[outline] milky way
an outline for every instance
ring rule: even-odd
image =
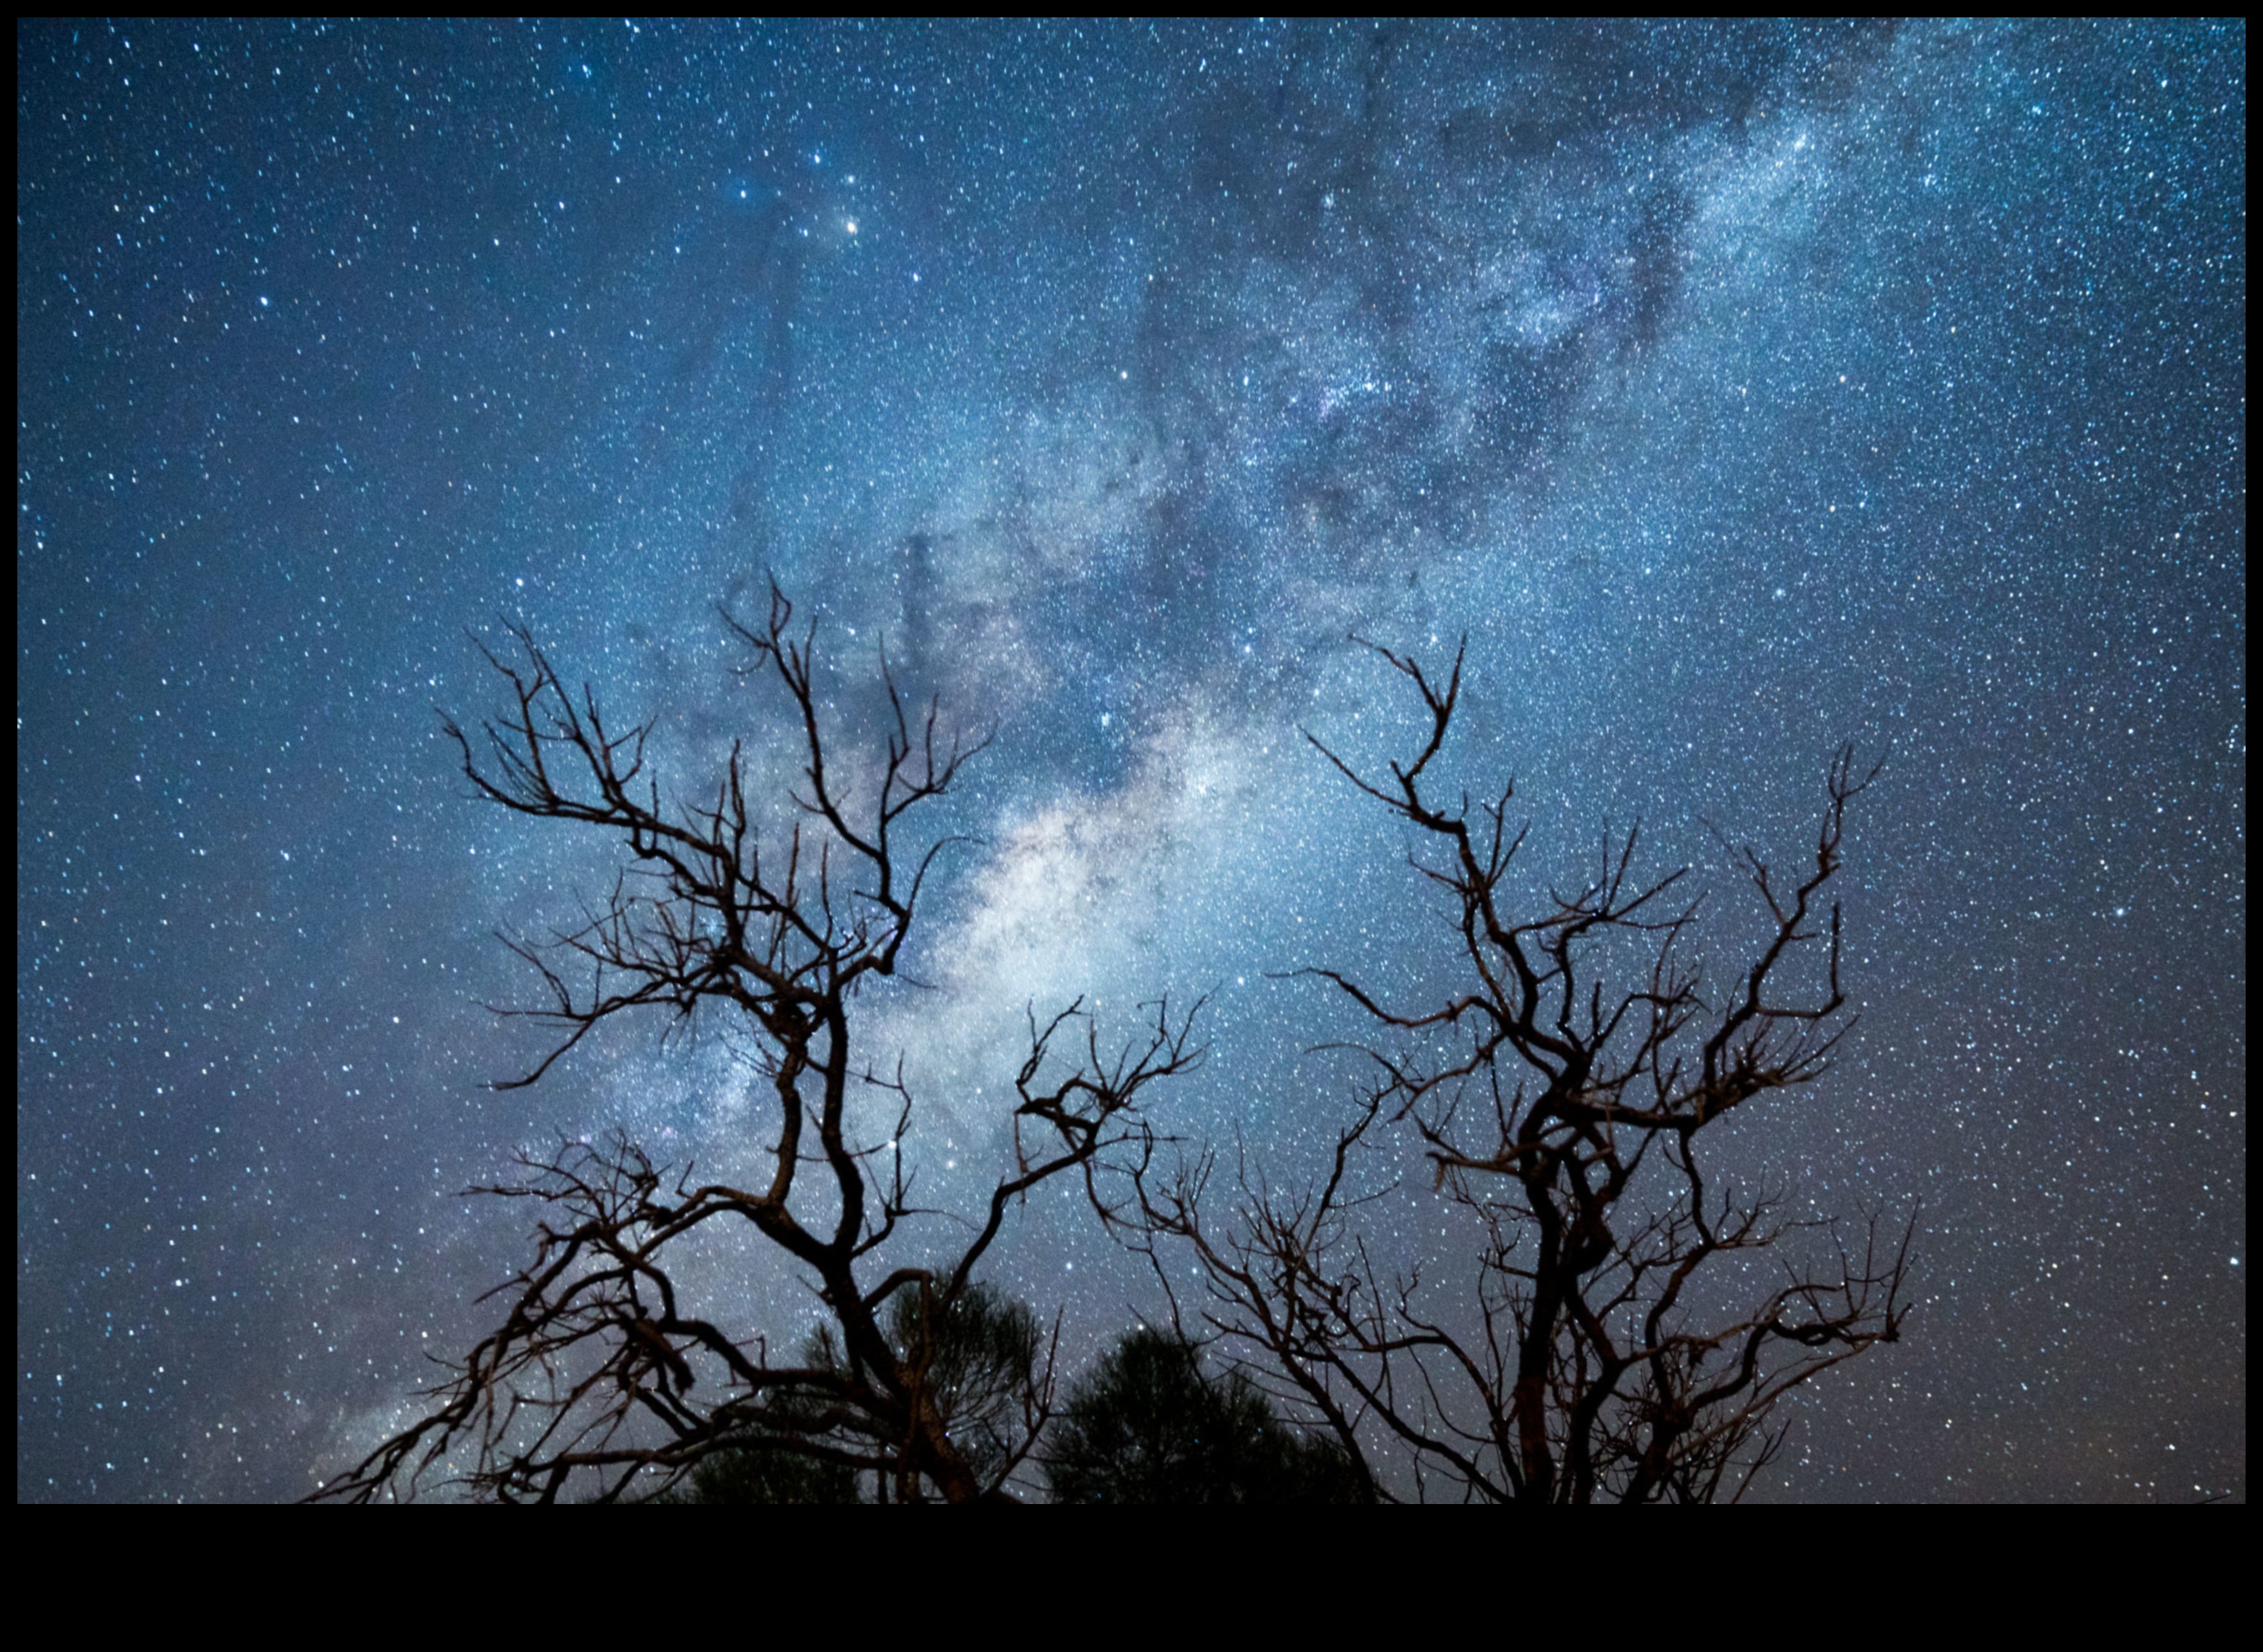
[[[721,1040],[598,1040],[531,1091],[483,1089],[539,1051],[486,1011],[530,984],[492,931],[539,931],[608,875],[611,851],[473,803],[433,714],[496,708],[474,637],[519,619],[654,740],[672,783],[713,773],[734,735],[789,759],[715,612],[781,583],[818,622],[844,743],[867,731],[882,641],[906,684],[997,733],[945,822],[977,838],[946,859],[905,986],[869,1004],[864,1033],[929,1101],[916,1143],[933,1199],[966,1209],[995,1174],[1022,1016],[1083,994],[1108,1018],[1208,993],[1209,1063],[1164,1105],[1169,1127],[1299,1172],[1342,1115],[1344,1004],[1283,973],[1325,963],[1412,994],[1435,979],[1440,931],[1388,822],[1312,751],[1307,728],[1367,761],[1406,750],[1413,722],[1353,633],[1442,662],[1469,640],[1457,777],[1517,780],[1537,879],[1566,879],[1609,820],[1712,888],[1724,957],[1752,920],[1727,844],[1799,851],[1842,742],[1887,761],[1849,837],[1847,982],[1862,1015],[1836,1070],[1741,1128],[1732,1165],[1822,1212],[1919,1212],[1920,1303],[1905,1336],[1808,1392],[1769,1496],[1953,1500],[2245,1496],[2245,33],[2236,25],[1850,28],[666,26],[593,25],[19,27],[18,1497],[43,1500],[297,1497],[397,1421],[432,1351],[460,1351],[524,1249],[524,1212],[458,1197],[522,1147],[622,1126],[679,1161],[754,1155],[746,1080]],[[1061,1325],[1077,1362],[1154,1305],[1153,1282],[1069,1199],[1023,1211],[992,1272]],[[719,1256],[708,1286],[791,1336],[809,1311],[789,1273]]]

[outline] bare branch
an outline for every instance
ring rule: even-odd
[[[1429,845],[1411,864],[1446,905],[1462,977],[1424,1003],[1403,1006],[1334,967],[1300,970],[1347,997],[1371,1030],[1356,1046],[1372,1078],[1316,1185],[1278,1188],[1245,1158],[1230,1214],[1216,1218],[1214,1161],[1142,1157],[1135,1172],[1135,1240],[1175,1295],[1190,1252],[1205,1294],[1201,1315],[1279,1394],[1299,1400],[1332,1429],[1383,1496],[1385,1460],[1413,1491],[1491,1502],[1702,1501],[1740,1496],[1783,1444],[1777,1402],[1827,1368],[1901,1334],[1914,1221],[1888,1247],[1874,1218],[1856,1255],[1834,1224],[1777,1221],[1778,1197],[1712,1191],[1700,1169],[1696,1137],[1708,1125],[1764,1092],[1797,1089],[1822,1076],[1845,1030],[1840,908],[1821,924],[1826,887],[1840,868],[1847,808],[1876,779],[1843,750],[1831,764],[1812,872],[1788,884],[1752,849],[1742,854],[1770,930],[1723,1004],[1710,1005],[1684,945],[1701,904],[1664,905],[1687,873],[1637,876],[1639,827],[1605,839],[1590,874],[1528,914],[1512,910],[1505,880],[1526,836],[1507,821],[1513,784],[1471,818],[1468,797],[1439,801],[1435,779],[1463,686],[1461,652],[1442,690],[1415,660],[1364,643],[1414,691],[1426,722],[1413,756],[1373,778],[1308,734],[1324,760]],[[1360,1235],[1361,1208],[1394,1186],[1390,1127],[1409,1128],[1429,1171],[1423,1180],[1478,1242],[1468,1275],[1385,1277]],[[1692,1285],[1708,1264],[1783,1244],[1798,1253],[1777,1287],[1745,1313],[1708,1320]],[[1824,989],[1804,996],[1784,985],[1797,960],[1818,953]],[[1616,988],[1606,977],[1645,951],[1649,962]],[[1362,1156],[1384,1167],[1379,1186],[1352,1174]]]
[[[1016,1164],[987,1199],[971,1243],[940,1264],[900,1259],[908,1230],[922,1229],[918,1255],[934,1254],[905,1153],[916,1111],[900,1062],[885,1079],[852,1054],[854,1006],[862,983],[893,975],[946,837],[905,848],[917,811],[948,793],[989,736],[965,737],[945,725],[935,701],[914,712],[883,654],[878,672],[886,699],[876,786],[850,793],[822,721],[814,635],[774,583],[765,620],[724,624],[755,656],[750,674],[784,693],[799,750],[800,786],[769,798],[738,743],[705,801],[671,812],[644,771],[649,722],[616,733],[589,685],[573,692],[526,629],[510,627],[514,652],[482,651],[508,689],[505,711],[474,735],[442,714],[474,795],[517,813],[611,837],[623,856],[610,897],[544,941],[508,940],[541,981],[539,1004],[508,1011],[555,1032],[548,1054],[503,1088],[531,1085],[614,1017],[651,1009],[678,1028],[705,1014],[741,1028],[770,1105],[748,1112],[773,1170],[758,1188],[672,1179],[628,1139],[522,1160],[525,1179],[474,1191],[529,1202],[538,1213],[533,1260],[502,1288],[503,1322],[444,1373],[424,1415],[317,1495],[351,1500],[409,1496],[438,1483],[504,1501],[649,1500],[725,1452],[783,1453],[861,1473],[884,1501],[1003,1499],[1051,1411],[1052,1362],[1026,1312],[993,1298],[974,1275],[1010,1208],[1044,1182],[1072,1173],[1093,1181],[1103,1156],[1139,1141],[1139,1108],[1149,1086],[1198,1065],[1193,1011],[1175,1019],[1158,1004],[1152,1031],[1104,1060],[1093,1019],[1075,1004],[1033,1035],[1013,1117]],[[806,1271],[825,1316],[814,1340],[780,1360],[763,1337],[683,1300],[681,1245],[693,1233],[773,1249]],[[1056,1036],[1074,1023],[1086,1032],[1077,1060],[1051,1060]],[[883,1138],[867,1134],[871,1091],[893,1103]],[[765,843],[766,822],[796,822]],[[989,1351],[969,1366],[969,1337]]]

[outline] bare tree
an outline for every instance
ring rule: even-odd
[[[1510,785],[1491,804],[1440,803],[1434,775],[1463,685],[1460,655],[1442,692],[1415,661],[1368,644],[1419,696],[1428,728],[1413,758],[1373,779],[1311,739],[1340,773],[1416,833],[1413,866],[1442,897],[1454,931],[1455,984],[1438,1000],[1403,1008],[1334,969],[1308,971],[1346,994],[1374,1031],[1359,1047],[1371,1076],[1315,1184],[1282,1189],[1243,1155],[1233,1192],[1217,1197],[1217,1156],[1146,1156],[1112,1215],[1150,1255],[1168,1293],[1190,1247],[1204,1290],[1193,1310],[1279,1393],[1334,1429],[1374,1495],[1522,1503],[1704,1501],[1740,1496],[1785,1438],[1776,1402],[1826,1369],[1899,1333],[1913,1219],[1896,1237],[1871,1216],[1851,1243],[1836,1223],[1784,1220],[1782,1192],[1715,1187],[1701,1167],[1700,1134],[1751,1099],[1816,1080],[1843,1033],[1840,908],[1821,917],[1821,894],[1839,869],[1847,808],[1871,782],[1844,750],[1832,766],[1811,871],[1788,880],[1748,849],[1742,853],[1769,921],[1756,953],[1723,995],[1709,997],[1686,953],[1697,902],[1670,908],[1687,868],[1645,885],[1632,876],[1638,833],[1609,839],[1585,886],[1520,917],[1506,884],[1525,833],[1509,830]],[[1379,1264],[1361,1220],[1380,1196],[1365,1168],[1379,1154],[1387,1168],[1406,1128],[1437,1190],[1476,1237],[1464,1274],[1442,1259],[1401,1274]],[[1806,997],[1785,984],[1799,957],[1815,958]],[[1775,1276],[1755,1287],[1739,1257]]]
[[[906,848],[913,812],[946,794],[982,745],[944,732],[934,701],[915,720],[881,656],[889,726],[861,804],[829,763],[809,629],[795,635],[791,605],[773,584],[766,623],[725,622],[756,656],[748,673],[784,691],[804,758],[799,789],[766,799],[738,743],[709,802],[668,810],[645,766],[649,723],[616,733],[586,684],[576,696],[524,630],[513,659],[488,655],[516,702],[476,740],[445,719],[478,795],[518,813],[611,836],[628,853],[610,897],[579,929],[512,947],[540,974],[549,1002],[529,1014],[554,1032],[555,1045],[531,1071],[498,1087],[531,1085],[602,1023],[650,1008],[674,1020],[718,1013],[744,1030],[770,1101],[755,1113],[772,1163],[768,1180],[743,1187],[667,1173],[626,1139],[524,1159],[524,1181],[477,1191],[531,1201],[539,1214],[533,1259],[504,1287],[505,1315],[433,1393],[430,1410],[316,1496],[354,1500],[410,1495],[436,1480],[503,1501],[643,1500],[666,1493],[717,1453],[786,1453],[868,1474],[882,1500],[1004,1500],[1052,1404],[1051,1351],[972,1381],[960,1320],[998,1316],[973,1278],[1015,1202],[1056,1176],[1091,1176],[1112,1147],[1134,1140],[1142,1092],[1200,1061],[1190,1024],[1158,1003],[1146,1030],[1111,1056],[1080,1001],[1030,1030],[1012,1115],[1013,1169],[960,1228],[965,1237],[943,1264],[891,1265],[891,1243],[918,1229],[932,1252],[935,1213],[915,1206],[902,1147],[915,1109],[900,1069],[883,1076],[855,1052],[853,1004],[860,990],[895,973],[943,839]],[[766,1340],[691,1301],[680,1283],[687,1239],[718,1232],[758,1240],[810,1281],[827,1318],[823,1332],[776,1361]],[[885,1103],[893,1126],[858,1132],[860,1091]],[[769,803],[794,820],[782,841],[763,842]],[[952,1424],[980,1409],[980,1441],[955,1436]]]

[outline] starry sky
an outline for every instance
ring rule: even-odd
[[[816,621],[844,750],[870,732],[877,656],[997,736],[936,823],[977,835],[944,862],[903,983],[867,1001],[862,1033],[919,1091],[923,1192],[965,1209],[994,1177],[1023,1014],[1081,995],[1126,1032],[1142,998],[1208,994],[1209,1063],[1161,1103],[1163,1123],[1299,1173],[1345,1115],[1347,1005],[1278,972],[1328,964],[1414,996],[1441,979],[1442,934],[1390,823],[1311,752],[1303,728],[1369,762],[1407,749],[1416,721],[1351,631],[1441,662],[1469,639],[1457,779],[1517,779],[1536,884],[1573,875],[1608,819],[1714,890],[1717,957],[1753,932],[1727,843],[1799,852],[1842,741],[1888,762],[1847,838],[1848,982],[1862,1021],[1830,1077],[1737,1121],[1727,1163],[1825,1213],[1919,1208],[1918,1307],[1905,1336],[1811,1389],[1763,1495],[1789,1499],[2187,1501],[2245,1492],[2245,30],[2238,25],[18,25],[18,1498],[41,1501],[294,1498],[398,1423],[433,1351],[460,1351],[494,1312],[474,1300],[523,1258],[526,1212],[458,1196],[524,1147],[615,1128],[725,1171],[760,1147],[747,1078],[723,1040],[620,1028],[527,1090],[487,1090],[539,1050],[481,1006],[529,996],[495,930],[539,931],[609,877],[611,847],[473,803],[434,714],[499,709],[474,642],[519,620],[624,716],[649,717],[668,783],[697,784],[743,732],[771,776],[793,755],[715,615],[779,580]],[[1088,1359],[1157,1299],[1075,1200],[1045,1198],[1022,1214],[990,1270]],[[704,1287],[791,1336],[810,1312],[792,1278],[749,1251],[708,1257]],[[1424,1224],[1377,1235],[1421,1260]]]

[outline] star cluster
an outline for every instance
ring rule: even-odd
[[[1643,821],[1647,864],[1704,880],[1724,958],[1752,923],[1730,844],[1799,853],[1842,742],[1887,763],[1849,837],[1847,979],[1862,1017],[1834,1073],[1744,1129],[1735,1167],[1824,1212],[1918,1211],[1920,1303],[1905,1337],[1805,1394],[1771,1496],[1929,1499],[2244,1497],[2244,29],[2238,25],[223,25],[19,26],[18,1487],[24,1500],[292,1497],[398,1420],[430,1353],[459,1351],[524,1249],[523,1213],[458,1197],[524,1145],[619,1127],[678,1157],[750,1155],[745,1082],[723,1040],[600,1040],[531,1091],[485,1090],[537,1047],[485,1011],[530,986],[491,931],[539,931],[610,874],[611,851],[473,804],[432,711],[492,711],[495,686],[471,641],[518,619],[624,715],[649,716],[668,781],[705,785],[737,735],[791,759],[714,611],[760,605],[773,575],[818,623],[845,743],[869,733],[878,658],[995,737],[944,820],[976,839],[945,861],[907,987],[870,1006],[876,1049],[904,1052],[938,1203],[987,1189],[1026,1007],[1209,996],[1210,1062],[1173,1098],[1171,1126],[1297,1169],[1328,1141],[1345,1097],[1343,1004],[1283,972],[1329,964],[1409,996],[1435,983],[1436,921],[1388,822],[1312,751],[1305,730],[1367,763],[1407,750],[1414,721],[1353,632],[1442,664],[1466,636],[1470,686],[1451,758],[1472,787],[1516,776],[1537,887],[1570,877],[1605,822]],[[1152,1280],[1066,1199],[1023,1212],[995,1272],[1088,1358],[1151,1300]],[[807,1314],[788,1275],[718,1269],[754,1318]]]

